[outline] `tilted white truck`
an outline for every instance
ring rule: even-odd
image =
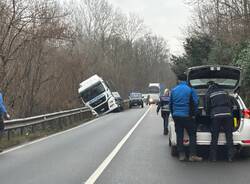
[[[79,86],[78,92],[81,98],[83,103],[92,110],[93,113],[96,114],[100,115],[101,114],[105,114],[114,110],[119,107],[118,106],[112,93],[108,86],[104,81],[102,78],[97,75],[93,75],[93,76],[84,81],[80,83],[80,88]]]

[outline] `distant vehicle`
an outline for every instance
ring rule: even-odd
[[[122,111],[123,109],[123,100],[118,92],[112,92],[112,96],[113,95],[118,106],[117,111]]]
[[[240,86],[241,74],[240,68],[227,66],[199,66],[197,67],[189,68],[187,72],[188,76],[188,82],[191,87],[195,88],[199,96],[199,111],[196,117],[197,129],[197,145],[210,145],[211,141],[211,135],[209,126],[210,124],[210,119],[206,112],[204,108],[205,104],[205,93],[207,90],[209,81],[213,81],[223,88],[228,91],[232,100],[233,106],[233,117],[234,121],[233,138],[235,148],[240,152],[242,152],[245,156],[249,156],[250,150],[250,110],[246,108],[245,104],[239,95],[238,90]],[[171,153],[173,156],[177,155],[177,143],[175,130],[175,126],[173,120],[169,124],[169,144],[171,147]],[[218,145],[226,145],[225,133],[220,133],[218,141]],[[183,141],[185,145],[189,145],[189,139],[187,134],[185,132]]]
[[[149,106],[151,104],[157,104],[159,102],[160,94],[160,83],[149,83],[148,90],[148,95],[150,96],[148,100],[149,100],[148,102]]]
[[[84,81],[80,83],[80,88],[79,86],[78,93],[79,93],[83,103],[88,107],[90,108],[94,115],[95,113],[99,115],[101,114],[105,114],[114,110],[119,107],[118,106],[113,95],[112,95],[111,91],[106,83],[105,83],[103,79],[97,75],[93,75],[93,76]]]
[[[137,92],[132,92],[131,94],[130,92],[129,99],[129,108],[131,108],[133,106],[141,106],[142,108],[144,107],[143,98],[142,94]]]
[[[147,103],[147,100],[148,94],[144,94],[146,93],[142,94],[144,104],[145,103]]]

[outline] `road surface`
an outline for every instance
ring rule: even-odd
[[[112,113],[73,129],[9,150],[0,154],[0,184],[81,184],[94,182],[100,184],[186,184],[249,184],[250,180],[249,167],[250,169],[250,159],[237,159],[232,163],[228,163],[222,160],[215,163],[211,163],[206,160],[200,163],[179,162],[177,158],[171,157],[168,145],[168,136],[163,136],[162,122],[161,117],[156,115],[156,106],[142,108],[135,108],[119,113]]]

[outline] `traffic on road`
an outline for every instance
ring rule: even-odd
[[[250,164],[249,158],[238,157],[231,163],[227,163],[225,157],[226,153],[220,152],[221,156],[216,163],[211,163],[204,157],[208,156],[205,150],[199,154],[205,158],[203,162],[198,163],[186,162],[181,162],[175,157],[171,157],[171,148],[168,144],[168,137],[162,134],[163,125],[161,117],[156,114],[156,106],[152,105],[144,108],[134,108],[120,113],[108,114],[73,129],[15,148],[6,151],[0,154],[0,173],[1,183],[10,184],[17,182],[21,184],[38,184],[46,183],[51,184],[58,183],[65,184],[98,183],[102,184],[133,183],[165,183],[170,181],[172,183],[185,183],[189,184],[198,183],[227,183],[232,184],[238,182],[245,184],[249,182],[248,168]],[[226,177],[221,177],[218,173],[225,175]],[[8,177],[10,172],[12,177]]]

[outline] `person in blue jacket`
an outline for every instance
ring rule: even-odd
[[[10,119],[10,118],[9,114],[8,114],[5,106],[3,100],[3,96],[1,92],[0,93],[0,138],[1,140],[2,133],[4,130],[4,119]],[[0,152],[2,152],[2,149],[0,145]]]
[[[3,117],[7,116],[7,111],[3,101],[3,96],[1,92],[0,93],[0,116]]]
[[[157,115],[159,112],[161,108],[161,115],[163,119],[163,125],[164,129],[163,133],[164,135],[168,135],[168,122],[170,111],[169,105],[170,99],[169,94],[169,90],[166,88],[164,92],[164,95],[162,96],[160,96],[160,100],[157,107]]]
[[[194,89],[193,89],[188,85],[187,80],[187,76],[186,74],[182,74],[177,76],[178,78],[179,84],[171,90],[170,101],[170,109],[175,125],[175,129],[177,137],[177,150],[179,154],[179,160],[182,161],[186,160],[186,156],[185,154],[183,142],[184,134],[184,130],[185,128],[187,132],[189,137],[189,161],[201,161],[202,159],[203,158],[197,156],[196,153],[196,126],[195,121],[191,114],[196,114],[190,110],[193,109],[193,111],[197,111],[198,109],[198,97]],[[191,104],[194,107],[192,108],[191,108]]]

